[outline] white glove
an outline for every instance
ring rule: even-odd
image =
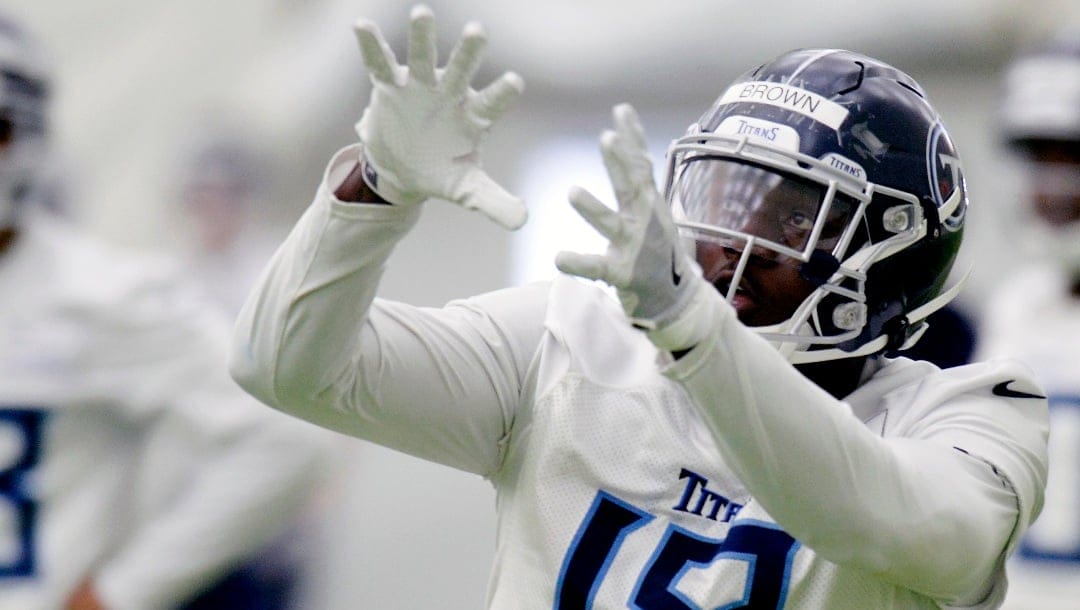
[[[631,105],[624,104],[614,107],[615,131],[606,131],[601,135],[602,154],[618,203],[617,211],[606,206],[586,190],[574,186],[569,195],[570,202],[578,213],[610,242],[604,255],[559,252],[555,264],[561,271],[589,279],[604,281],[614,287],[626,313],[634,325],[650,331],[649,336],[660,347],[671,350],[692,348],[707,329],[701,320],[684,321],[685,314],[703,315],[704,307],[690,307],[694,301],[707,296],[712,289],[703,279],[697,266],[687,255],[678,236],[668,205],[656,188],[651,163],[647,154],[644,133],[637,115]],[[677,327],[677,333],[662,332]]]
[[[486,36],[480,24],[469,23],[443,69],[436,69],[437,58],[434,16],[429,8],[420,4],[411,11],[407,66],[401,66],[375,24],[364,19],[355,23],[354,30],[373,85],[370,101],[356,127],[364,149],[365,177],[370,187],[392,204],[414,205],[430,198],[441,198],[483,213],[502,226],[513,230],[525,223],[527,212],[522,200],[503,189],[480,168],[479,146],[494,121],[513,105],[525,85],[518,75],[509,71],[479,92],[468,85],[478,68],[481,52],[486,44]]]

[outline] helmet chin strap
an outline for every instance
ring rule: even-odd
[[[792,364],[807,364],[832,360],[869,356],[888,351],[902,351],[911,347],[924,335],[929,326],[924,321],[932,313],[942,308],[955,298],[966,283],[971,272],[970,266],[958,282],[931,300],[896,320],[896,333],[887,332],[863,344],[850,352],[835,347],[817,350],[805,349],[806,344],[800,344],[797,338],[787,339],[770,339]],[[888,257],[920,239],[936,227],[941,227],[941,219],[947,219],[955,212],[963,200],[962,192],[958,188],[940,208],[922,211],[928,217],[912,231],[901,233],[881,243],[875,248],[862,250],[845,263],[865,272],[870,264]],[[801,324],[799,330],[810,326],[807,320]]]
[[[781,353],[793,364],[805,364],[845,358],[853,358],[874,355],[887,349],[892,339],[890,335],[884,334],[864,344],[850,352],[835,348],[819,350],[798,350],[798,341],[773,342]],[[960,279],[933,299],[909,312],[903,318],[906,328],[915,328],[897,348],[897,352],[912,348],[929,328],[925,319],[951,302],[960,292],[970,276],[972,268],[968,267]]]

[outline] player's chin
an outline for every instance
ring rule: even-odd
[[[784,321],[790,316],[789,312],[779,310],[766,306],[751,299],[741,302],[737,299],[732,304],[736,311],[738,319],[745,325],[751,327],[760,327],[776,325]]]

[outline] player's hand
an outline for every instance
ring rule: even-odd
[[[493,181],[481,167],[479,147],[492,125],[523,92],[523,79],[509,71],[479,92],[468,85],[478,69],[481,53],[486,44],[486,34],[479,24],[469,23],[443,69],[437,67],[434,15],[428,7],[421,5],[412,9],[406,65],[400,65],[375,23],[361,19],[353,27],[373,86],[370,101],[356,127],[369,169],[365,176],[374,190],[391,204],[414,205],[430,198],[444,199],[483,213],[502,226],[513,230],[524,224],[527,214],[523,201]]]
[[[603,281],[615,287],[625,311],[635,325],[648,330],[658,329],[672,323],[683,313],[703,282],[698,269],[684,251],[667,203],[656,187],[651,163],[648,157],[643,129],[632,106],[624,104],[614,107],[615,131],[606,131],[601,135],[602,156],[617,199],[617,211],[607,207],[588,191],[574,186],[568,198],[576,211],[610,242],[604,255],[559,252],[555,264],[561,271],[586,278]]]

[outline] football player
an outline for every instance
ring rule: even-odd
[[[793,50],[738,77],[670,151],[665,187],[656,188],[638,117],[627,104],[614,108],[614,129],[601,135],[601,150],[617,200],[611,208],[580,188],[570,191],[571,204],[610,242],[604,255],[559,254],[561,276],[551,282],[509,288],[432,309],[374,298],[380,275],[397,241],[414,225],[427,199],[449,200],[513,229],[526,220],[524,203],[495,182],[479,165],[479,143],[524,87],[511,72],[479,90],[469,88],[486,35],[470,24],[442,69],[437,66],[432,12],[422,5],[412,12],[407,61],[400,65],[373,23],[361,20],[355,29],[374,90],[357,126],[360,141],[332,158],[313,202],[270,262],[239,318],[230,362],[234,378],[264,402],[318,424],[486,477],[497,490],[498,543],[487,603],[490,608],[996,608],[1006,590],[1003,564],[1042,505],[1046,465],[1046,400],[1027,369],[1008,361],[944,369],[889,355],[919,339],[926,317],[956,294],[945,282],[961,241],[968,205],[959,158],[938,116],[917,83],[895,68],[857,53],[833,49]],[[612,285],[618,298],[576,276]]]
[[[0,311],[0,610],[136,610],[178,608],[214,584],[290,522],[315,482],[324,451],[322,431],[263,409],[229,379],[226,368],[228,323],[164,262],[142,260],[99,243],[37,207],[32,197],[37,173],[46,161],[49,126],[50,71],[33,39],[18,23],[0,17],[0,291],[4,296]]]
[[[1024,198],[1007,214],[1022,228],[1029,258],[1004,282],[988,304],[980,331],[982,356],[1013,354],[1031,365],[1048,393],[1051,428],[1049,477],[1044,514],[1022,541],[1010,570],[1014,576],[1006,606],[1011,608],[1072,609],[1080,598],[1080,428],[1080,30],[1067,31],[1018,55],[1007,69],[1004,80],[1002,114],[1005,140],[1023,166],[1026,188]]]

